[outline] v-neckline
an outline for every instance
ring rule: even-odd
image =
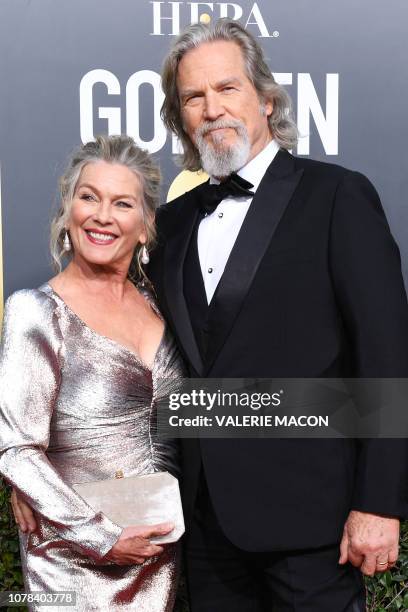
[[[167,330],[167,325],[166,320],[162,319],[164,326],[162,334],[151,364],[150,366],[141,358],[139,354],[126,346],[107,336],[98,332],[90,326],[71,308],[57,291],[47,282],[40,287],[45,293],[52,294],[60,301],[68,312],[80,323],[82,327],[89,331],[93,335],[107,342],[131,356],[146,370],[153,372],[160,351],[164,342]],[[142,296],[148,303],[157,316],[158,314],[145,296]]]

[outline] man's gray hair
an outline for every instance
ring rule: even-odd
[[[187,27],[176,40],[164,62],[162,73],[162,86],[165,94],[165,98],[161,111],[161,115],[166,127],[177,135],[183,145],[182,167],[191,170],[197,170],[201,167],[199,153],[184,129],[181,114],[180,102],[177,86],[177,72],[180,61],[187,52],[198,47],[204,43],[223,41],[233,42],[240,47],[243,55],[247,76],[255,87],[261,103],[270,101],[273,105],[273,112],[268,118],[270,131],[279,146],[286,149],[291,149],[296,145],[298,137],[298,131],[291,114],[291,100],[285,89],[276,82],[265,60],[263,52],[255,39],[238,22],[224,18],[210,24],[197,23]]]

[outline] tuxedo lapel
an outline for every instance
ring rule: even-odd
[[[193,231],[196,223],[199,210],[194,195],[196,189],[185,195],[184,205],[178,216],[179,224],[173,228],[172,233],[169,237],[165,248],[164,263],[164,281],[165,293],[169,311],[180,343],[190,362],[197,372],[201,375],[203,368],[203,363],[192,327],[189,313],[184,295],[183,278],[184,262]]]
[[[221,279],[211,303],[209,325],[211,332],[206,361],[206,371],[208,372],[227,338],[253,280],[259,265],[269,245],[282,216],[300,180],[303,170],[295,171],[293,157],[285,151],[280,150],[268,168],[257,190],[235,243]]]

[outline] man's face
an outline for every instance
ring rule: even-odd
[[[197,48],[189,51],[181,60],[178,68],[177,83],[184,129],[192,141],[198,148],[204,169],[212,175],[222,177],[227,175],[243,166],[260,152],[271,139],[268,123],[268,117],[272,112],[272,105],[269,101],[262,104],[254,87],[246,74],[243,56],[240,48],[235,42],[217,41],[203,44]]]

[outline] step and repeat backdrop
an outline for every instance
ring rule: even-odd
[[[258,38],[266,53],[271,70],[278,81],[286,86],[293,100],[295,117],[302,136],[294,153],[344,165],[364,173],[372,180],[379,192],[395,237],[401,249],[405,278],[408,272],[407,141],[408,74],[406,24],[408,20],[408,4],[402,0],[380,2],[345,0],[335,3],[324,0],[242,0],[235,2],[207,2],[126,0],[0,0],[0,209],[1,213],[0,252],[0,302],[16,289],[37,286],[52,276],[48,251],[49,220],[56,205],[57,183],[68,153],[77,143],[89,141],[98,133],[127,133],[157,157],[163,172],[163,201],[177,189],[184,189],[191,177],[182,176],[175,162],[179,144],[165,130],[160,119],[160,109],[163,99],[160,78],[162,60],[174,37],[189,23],[212,20],[227,16],[238,20]]]

